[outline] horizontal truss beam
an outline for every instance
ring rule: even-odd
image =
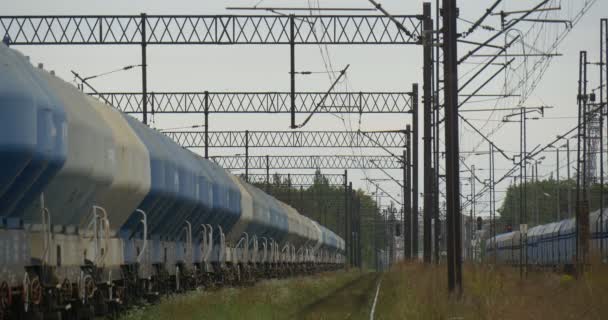
[[[391,156],[367,156],[345,155],[311,155],[307,156],[268,156],[268,164],[265,156],[248,156],[248,169],[254,170],[275,169],[287,170],[326,169],[362,169],[402,169],[404,164],[398,159]],[[246,156],[216,156],[209,158],[225,169],[234,170],[244,170],[246,167]]]
[[[69,44],[82,45],[119,44],[217,44],[221,45],[242,44],[331,44],[420,44],[422,30],[420,17],[413,15],[393,16],[397,21],[408,28],[411,35],[401,32],[394,22],[385,16],[375,15],[292,15],[286,16],[268,15],[107,15],[95,16],[73,15],[51,16],[0,16],[0,37],[8,35],[12,44],[23,45],[64,45]],[[294,39],[290,39],[290,30],[292,23],[294,28]],[[142,31],[145,23],[145,39]]]
[[[214,113],[290,113],[291,101],[289,92],[150,92],[147,94],[148,100],[148,107],[151,114],[158,113],[202,113],[206,111]],[[333,92],[328,94],[323,105],[318,109],[316,113],[403,113],[410,112],[412,100],[409,92]],[[126,113],[141,113],[143,109],[142,104],[143,95],[139,92],[107,92],[103,93],[93,93],[89,95],[99,97]],[[311,113],[321,101],[326,93],[320,92],[300,92],[295,94],[296,104],[296,113]]]
[[[314,147],[319,148],[347,148],[351,147],[366,148],[375,148],[379,147],[390,148],[404,148],[406,144],[405,133],[396,131],[380,132],[338,131],[208,131],[209,147],[221,148],[244,147],[296,148]],[[182,146],[192,148],[205,147],[205,131],[166,131],[165,134]]]
[[[273,185],[287,186],[290,185],[295,187],[304,186],[302,187],[311,186],[317,184],[327,184],[331,186],[343,186],[345,177],[343,174],[323,174],[319,175],[315,174],[284,174],[272,173],[268,175],[269,179],[268,184]],[[249,174],[248,177],[250,183],[255,184],[265,184],[267,176],[266,174]]]

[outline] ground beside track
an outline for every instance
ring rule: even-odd
[[[192,292],[165,298],[158,304],[150,306],[135,308],[127,312],[120,320],[191,319],[323,319],[367,319],[375,289],[377,274],[353,271],[347,271],[329,272],[313,276],[301,277],[291,279],[262,281],[250,287],[238,288],[224,288],[216,290]]]
[[[161,304],[131,311],[120,320],[167,319],[319,319],[368,319],[379,278],[383,278],[375,311],[375,320],[412,319],[520,319],[607,319],[608,309],[608,265],[591,265],[589,270],[580,280],[551,272],[530,271],[526,279],[520,279],[518,269],[509,267],[495,267],[491,265],[465,265],[463,274],[464,284],[464,294],[460,297],[447,295],[447,274],[445,266],[413,264],[399,264],[384,274],[344,271],[291,279],[263,281],[251,287],[222,289],[208,292],[193,292],[164,299]]]

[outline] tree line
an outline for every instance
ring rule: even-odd
[[[512,185],[507,190],[505,199],[501,207],[497,210],[500,217],[498,223],[502,225],[497,230],[513,228],[515,230],[520,223],[520,212],[525,212],[527,215],[527,219],[524,218],[523,223],[527,223],[531,227],[540,224],[544,224],[574,217],[576,210],[576,181],[571,179],[558,182],[554,179],[550,178],[549,179],[530,182],[524,184]],[[587,189],[587,196],[590,212],[600,209],[601,184],[597,183],[592,183]],[[608,202],[605,197],[608,195],[608,188],[604,187],[604,207],[608,207]],[[525,205],[521,198],[525,195]]]

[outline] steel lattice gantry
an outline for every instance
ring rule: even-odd
[[[147,124],[148,111],[147,68],[147,45],[192,44],[204,45],[275,44],[290,46],[290,71],[291,83],[290,98],[291,128],[295,127],[296,102],[295,81],[295,45],[330,44],[334,45],[373,44],[379,45],[396,44],[422,44],[422,15],[403,15],[390,17],[378,15],[172,15],[107,15],[85,16],[81,15],[49,16],[0,16],[0,35],[11,45],[126,45],[136,44],[141,46],[142,60],[142,121]]]
[[[216,156],[209,158],[225,169],[240,170],[247,168],[247,160],[249,169],[282,169],[284,170],[315,169],[402,169],[403,167],[403,161],[392,156],[364,156],[342,155],[310,155],[306,156],[248,156]]]
[[[335,148],[346,147],[365,148],[379,147],[390,148],[406,148],[406,132],[398,131],[377,132],[347,131],[209,131],[207,135],[202,131],[169,131],[164,133],[183,147],[195,148],[208,146],[225,148],[238,147],[268,147],[272,148],[295,147],[301,148],[310,147],[326,148],[330,147]],[[207,137],[208,143],[204,143]]]
[[[216,113],[290,113],[290,92],[206,92],[149,92],[147,96],[151,114],[158,113],[203,113],[207,112]],[[323,104],[316,112],[321,113],[405,113],[411,111],[412,103],[411,93],[405,92],[360,92],[356,93],[344,92],[330,92],[327,96]],[[106,92],[104,93],[91,93],[91,95],[101,98],[125,113],[143,113],[142,92]],[[321,103],[326,92],[297,92],[295,96],[297,107],[295,113],[310,113]]]
[[[343,186],[345,182],[345,175],[341,174],[285,174],[272,173],[268,174],[248,174],[248,182],[255,184],[264,184],[268,183],[272,185],[306,186],[311,186],[317,183],[324,182],[331,186]],[[319,181],[320,178],[323,181]]]
[[[98,15],[94,16],[72,15],[50,16],[0,16],[0,32],[2,36],[8,35],[12,44],[24,45],[43,44],[219,44],[420,44],[422,32],[420,16],[414,15],[393,16],[396,20],[407,28],[408,32],[402,32],[388,17],[375,15],[295,15],[285,16],[263,15]]]

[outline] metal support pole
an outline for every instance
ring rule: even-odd
[[[604,118],[606,110],[604,90],[605,80],[608,80],[608,68],[606,68],[606,75],[602,72],[602,68],[608,63],[608,19],[601,19],[600,24],[600,81],[600,157],[600,214],[599,221],[600,227],[599,234],[604,235]],[[604,256],[604,241],[601,237],[600,244],[600,257],[603,262]]]
[[[413,169],[412,150],[412,135],[411,126],[407,125],[406,129],[408,133],[406,142],[407,148],[407,180],[408,188],[407,192],[408,200],[408,208],[409,226],[410,236],[408,239],[409,242],[410,258],[415,258],[414,253],[414,221],[413,198],[414,198],[413,191],[413,186],[412,173]]]
[[[458,100],[458,84],[457,27],[458,9],[455,0],[443,0],[443,40],[444,62],[444,91],[445,113],[446,183],[447,212],[448,254],[448,288],[450,292],[462,293],[462,259],[460,199],[459,155]]]
[[[538,162],[539,161],[535,160],[534,171],[534,179],[535,183],[534,186],[534,197],[536,221],[536,225],[540,225],[540,213],[539,206],[538,187],[539,189],[538,182]]]
[[[389,252],[389,247],[388,236],[389,232],[388,227],[388,213],[387,209],[383,209],[383,230],[384,228],[383,237],[383,246],[384,250],[383,259],[383,270],[386,270],[390,263],[388,254]]]
[[[599,113],[600,119],[600,163],[600,207],[600,234],[603,236],[602,230],[603,230],[604,214],[604,106],[602,102],[604,100],[600,97],[600,109]],[[604,238],[602,237],[600,241],[600,255],[601,255],[603,247],[602,243]],[[604,89],[600,88],[600,92]]]
[[[346,260],[348,264],[348,251],[349,245],[350,243],[348,235],[349,235],[348,224],[348,199],[349,195],[348,184],[348,173],[346,169],[344,172],[344,228],[344,235],[346,259]]]
[[[412,216],[412,226],[413,230],[412,241],[412,254],[415,260],[418,258],[418,237],[419,233],[418,212],[418,200],[419,196],[418,187],[418,147],[419,143],[418,128],[418,84],[412,84],[412,91],[412,138],[411,142],[412,150]]]
[[[408,177],[408,172],[410,169],[409,160],[410,154],[409,149],[410,151],[409,142],[410,138],[410,134],[409,129],[406,135],[406,150],[403,151],[403,179],[404,183],[403,191],[404,225],[404,259],[411,259],[412,255],[411,248],[412,233],[411,218],[411,185],[410,181]]]
[[[379,271],[378,264],[378,255],[377,257],[378,248],[377,237],[378,239],[377,231],[376,227],[377,229],[379,211],[377,201],[376,203],[376,207],[373,216],[372,228],[373,244],[373,255],[374,267],[376,271]]]
[[[406,255],[408,259],[414,258],[413,257],[414,229],[414,221],[412,206],[412,147],[412,134],[410,130],[410,126],[408,124],[407,129],[406,144],[407,148],[405,152],[405,162],[404,167],[405,180],[404,178],[405,194],[406,222],[407,238],[405,239],[406,243],[405,242],[407,253]]]
[[[376,216],[374,220],[376,225],[378,229],[376,229],[376,240],[375,247],[376,245],[375,253],[375,257],[376,267],[378,271],[380,266],[379,264],[380,260],[378,259],[379,251],[378,249],[379,245],[378,246],[379,238],[379,234],[382,234],[381,229],[382,231],[382,227],[380,225],[380,220],[377,218],[382,218],[382,214],[380,202],[380,198],[378,193],[379,191],[379,187],[380,186],[376,185],[375,199],[376,207]]]
[[[470,254],[469,258],[472,262],[474,259],[474,254],[472,244],[473,244],[473,240],[475,233],[476,207],[476,177],[475,166],[472,164],[471,169],[470,185],[471,191],[471,208],[470,212],[469,231],[469,238],[467,242],[467,246],[469,249],[469,254]]]
[[[357,229],[357,220],[356,201],[357,201],[356,197],[354,193],[351,188],[351,214],[352,220],[351,224],[352,236],[352,266],[357,267],[357,250],[358,241],[357,236],[358,238]]]
[[[490,229],[490,237],[494,236],[493,235],[493,205],[492,192],[493,186],[492,181],[492,174],[493,170],[492,165],[492,143],[489,143],[488,164],[488,171],[489,193],[489,197]]]
[[[146,49],[147,45],[146,24],[146,14],[141,12],[141,40],[142,76],[142,122],[147,125],[148,124],[147,115],[148,96],[147,95],[147,58]]]
[[[357,203],[356,209],[357,215],[357,252],[355,261],[357,266],[357,267],[361,268],[361,199],[358,197],[356,197]]]
[[[557,207],[556,214],[556,221],[560,221],[561,217],[560,210],[561,210],[560,195],[561,192],[560,187],[561,189],[560,180],[560,152],[559,147],[556,147],[556,180],[557,184],[556,201],[557,205],[555,206]]]
[[[291,184],[291,174],[288,174],[287,189],[288,195],[287,193],[288,200],[289,201],[287,201],[289,205],[292,205],[291,192],[292,191]]]
[[[269,157],[267,154],[265,158],[266,162],[266,193],[270,193],[270,172],[269,174],[270,168],[269,161]]]
[[[423,25],[423,104],[424,111],[423,113],[424,121],[423,125],[424,137],[423,146],[424,158],[423,165],[424,169],[423,228],[423,255],[425,263],[431,263],[432,251],[432,231],[433,203],[432,181],[433,177],[432,160],[431,148],[432,148],[431,120],[432,112],[432,81],[433,67],[432,54],[433,21],[431,18],[431,6],[428,1],[423,4],[423,14],[424,18]]]
[[[577,157],[577,172],[576,213],[576,275],[578,276],[584,271],[584,267],[587,262],[588,252],[589,228],[589,207],[587,189],[587,175],[588,171],[587,164],[587,145],[588,141],[587,130],[587,121],[589,116],[587,106],[587,51],[580,51],[578,95],[577,99],[579,108],[578,115],[579,117]]]
[[[355,192],[355,204],[354,208],[356,220],[355,221],[355,231],[356,237],[355,248],[356,248],[354,256],[355,256],[355,266],[360,267],[361,267],[360,262],[360,208],[360,201],[359,197],[358,197]]]
[[[303,186],[300,186],[299,193],[299,200],[300,210],[304,215],[303,210],[304,212],[304,197]]]
[[[525,129],[524,131],[525,123],[525,110],[522,106],[520,109],[520,168],[520,198],[519,205],[520,203],[519,214],[520,245],[519,260],[519,268],[520,278],[523,278],[524,274],[524,251],[523,247],[524,243],[524,236],[522,232],[522,226],[524,225],[526,205],[525,202],[525,193],[526,179],[525,175],[527,158],[525,154]]]
[[[523,192],[523,218],[521,223],[526,225],[526,229],[524,234],[520,237],[521,241],[522,248],[520,252],[522,256],[523,264],[523,272],[527,278],[527,261],[528,257],[527,234],[528,217],[527,194],[527,161],[528,157],[527,150],[527,114],[522,106],[522,115],[523,129],[523,133],[522,137],[523,143],[523,155],[522,159],[524,159],[523,174],[524,183],[522,188]]]
[[[433,101],[434,107],[434,161],[434,182],[433,186],[434,200],[435,228],[435,262],[440,264],[440,253],[441,245],[440,238],[442,226],[440,215],[439,197],[440,199],[439,187],[440,171],[439,158],[440,146],[439,141],[440,127],[439,123],[440,117],[440,112],[439,99],[440,95],[439,91],[440,73],[440,63],[439,59],[440,55],[440,46],[434,46],[434,55],[433,59],[434,65],[434,72],[433,85],[434,97]],[[435,21],[435,30],[440,30],[440,0],[436,0]],[[434,43],[440,43],[440,34],[435,32],[434,31],[435,39]],[[445,242],[445,236],[441,237]]]
[[[573,217],[572,209],[571,184],[571,171],[570,150],[570,139],[566,137],[566,141],[567,155],[566,153],[567,159],[566,158],[567,164],[567,196],[567,204],[568,216],[566,217],[570,218]]]
[[[438,203],[439,193],[437,189],[437,182],[436,180],[438,167],[433,166],[433,176],[431,181],[433,193],[433,199],[432,203],[433,207],[433,227],[434,225],[433,234],[433,259],[436,264],[439,264],[440,260],[440,242],[441,226],[441,222],[439,212],[439,207]]]
[[[249,181],[249,132],[247,129],[245,132],[245,179],[248,183]]]
[[[355,194],[355,215],[357,218],[355,226],[356,226],[355,231],[356,229],[357,238],[356,236],[357,241],[356,245],[357,249],[355,252],[355,266],[361,268],[361,199]]]
[[[204,136],[205,144],[204,151],[205,155],[205,159],[209,159],[209,154],[208,149],[209,141],[208,136],[209,138],[209,92],[205,90],[204,95],[204,114],[205,124],[204,131],[205,129]]]
[[[352,182],[349,182],[347,194],[347,218],[348,224],[347,222],[348,233],[347,233],[349,240],[347,248],[348,250],[348,256],[351,267],[353,264],[353,248],[354,244],[353,237],[353,228],[352,223],[353,219],[352,210]]]
[[[297,128],[295,114],[296,110],[295,85],[295,20],[293,14],[289,15],[290,31],[290,89],[291,87],[290,95],[290,99],[291,105],[290,109],[291,113],[291,128],[293,129]]]
[[[355,266],[355,251],[356,245],[355,230],[355,220],[356,220],[354,212],[354,196],[352,188],[352,182],[349,182],[349,218],[350,222],[349,224],[350,234],[349,232],[350,238],[350,258],[351,266]]]
[[[583,53],[581,50],[579,58],[579,67],[578,90],[577,98],[578,110],[578,123],[577,146],[577,168],[576,191],[576,196],[575,239],[576,246],[575,247],[575,261],[578,268],[579,264],[579,249],[580,241],[579,236],[580,210],[581,212],[580,204],[581,196],[580,198],[581,182],[581,137],[584,132],[583,126],[585,121],[584,118],[585,117],[581,102],[582,94],[582,66],[587,64],[583,60]],[[584,171],[582,175],[584,176]]]
[[[490,143],[490,190],[491,226],[491,237],[495,239],[496,235],[496,205],[495,178],[494,147],[492,143]],[[496,256],[497,245],[496,241],[493,241],[494,246],[493,251],[494,265],[496,263],[497,254]]]

